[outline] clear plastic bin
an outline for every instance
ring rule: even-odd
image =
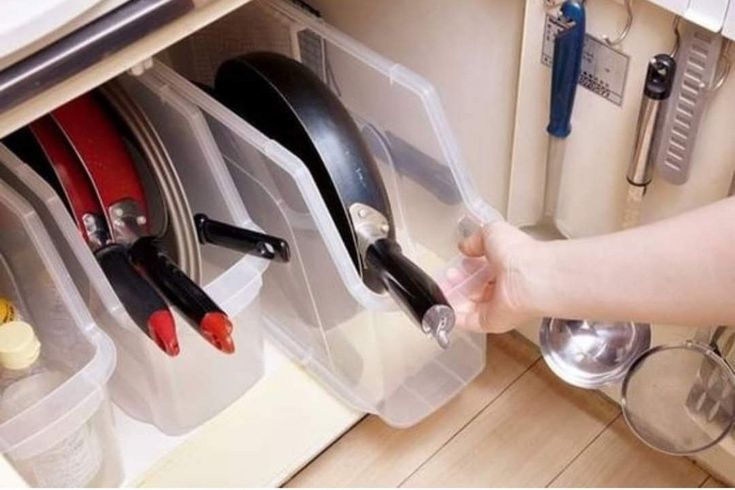
[[[269,334],[293,356],[349,403],[361,410],[377,414],[392,426],[412,426],[450,399],[484,368],[485,336],[454,331],[451,346],[442,351],[432,339],[425,337],[388,296],[375,294],[362,283],[309,172],[301,161],[166,67],[155,65],[153,71],[174,90],[197,104],[204,113],[249,213],[260,225],[290,241],[294,257],[288,268],[272,267],[266,273],[262,298]],[[258,1],[245,6],[180,43],[165,54],[169,62],[187,79],[211,85],[217,66],[226,59],[255,50],[276,51],[304,62],[327,82],[354,116],[379,164],[396,220],[398,240],[410,258],[444,283],[446,265],[458,256],[457,241],[470,224],[497,219],[499,215],[481,199],[466,174],[459,151],[431,84],[399,65],[394,64],[286,2]]]
[[[263,362],[260,306],[258,295],[262,285],[262,272],[267,264],[262,259],[238,254],[211,245],[202,247],[204,289],[230,317],[235,327],[233,334],[236,350],[231,356],[219,352],[203,339],[173,307],[181,351],[174,359],[164,354],[132,322],[78,231],[60,198],[33,170],[3,148],[0,152],[0,177],[19,189],[38,211],[47,227],[57,248],[97,322],[114,341],[118,351],[118,366],[110,384],[114,402],[136,419],[153,424],[166,434],[177,435],[188,431],[214,416],[238,398],[263,375]],[[161,139],[169,151],[194,210],[234,224],[254,226],[247,214],[229,179],[201,116],[184,103],[178,104],[173,94],[171,99],[158,99],[158,106],[145,107],[145,112],[160,132]],[[138,98],[151,98],[147,93],[148,87],[134,81]],[[165,124],[176,126],[176,132],[166,131]]]
[[[43,398],[6,420],[0,426],[0,449],[27,482],[35,486],[115,486],[122,482],[122,471],[107,389],[107,385],[115,366],[115,349],[110,339],[95,324],[45,230],[42,222],[29,203],[4,182],[0,182],[0,227],[3,231],[0,247],[0,295],[12,298],[23,319],[32,324],[42,345],[42,357],[47,365],[63,375],[64,381]]]

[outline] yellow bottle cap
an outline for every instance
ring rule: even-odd
[[[0,324],[12,321],[16,319],[16,314],[15,309],[11,301],[7,300],[6,298],[0,297]]]
[[[41,345],[32,327],[28,323],[21,321],[12,321],[5,324],[0,327],[0,366],[4,368],[17,370],[26,368],[30,366],[37,360],[40,355]]]

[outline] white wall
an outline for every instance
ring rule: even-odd
[[[437,88],[468,165],[478,187],[490,204],[505,214],[510,163],[518,68],[523,21],[524,1],[513,0],[310,0],[310,4],[321,10],[326,20],[378,52],[429,79]]]

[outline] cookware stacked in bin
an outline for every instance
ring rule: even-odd
[[[240,201],[228,196],[227,179],[205,129],[189,123],[192,112],[169,101],[143,110],[115,84],[98,93],[87,94],[54,111],[5,141],[40,172],[36,174],[18,161],[5,162],[0,176],[24,188],[52,216],[48,225],[58,228],[55,242],[98,322],[116,342],[119,362],[112,384],[115,401],[132,416],[153,423],[166,433],[177,434],[190,429],[214,415],[245,392],[263,373],[257,297],[265,262],[262,257],[288,260],[288,246],[283,240],[261,233],[248,217]],[[196,248],[196,254],[189,253],[186,273],[168,255],[168,246],[178,260],[187,252],[187,247],[177,247],[177,237],[167,237],[171,223],[190,230],[187,246]],[[182,196],[174,192],[183,190],[190,202],[196,193],[201,193],[196,210],[204,213],[196,219],[186,206],[166,207],[163,195],[178,204]],[[177,134],[156,131],[165,118],[176,123]],[[212,245],[198,249],[204,242],[228,245],[228,251]],[[43,185],[41,175],[58,193]],[[138,93],[156,89],[140,87]],[[215,221],[205,215],[221,218],[224,222]],[[221,197],[225,206],[211,196]],[[196,167],[194,176],[186,171]],[[203,397],[201,386],[208,386]]]
[[[246,6],[198,33],[167,54],[183,77],[158,63],[149,71],[200,107],[240,194],[251,215],[272,233],[284,237],[292,247],[292,261],[287,267],[270,267],[266,273],[261,297],[268,335],[345,400],[361,410],[376,413],[392,425],[405,426],[418,422],[462,389],[484,366],[484,336],[450,330],[458,291],[447,287],[446,265],[459,256],[456,246],[462,230],[469,230],[475,222],[494,220],[499,216],[481,200],[466,174],[459,153],[430,85],[416,75],[383,58],[285,2],[262,2]],[[300,56],[299,42],[306,37],[321,44],[325,59],[310,61]],[[263,29],[242,33],[238,26],[255,22]],[[320,112],[319,117],[304,121],[302,110]],[[440,179],[421,177],[437,169]],[[242,43],[222,43],[222,39],[242,38]],[[274,40],[291,39],[289,46]],[[276,51],[257,55],[253,51]]]
[[[460,156],[435,96],[425,81],[383,59],[358,44],[284,4],[267,3],[241,13],[271,16],[277,10],[281,21],[307,23],[345,64],[334,64],[337,81],[351,71],[375,87],[344,90],[340,99],[321,80],[290,59],[268,54],[278,69],[292,70],[315,89],[312,108],[330,108],[312,123],[332,122],[341,129],[311,140],[320,153],[335,133],[341,138],[315,161],[264,126],[253,127],[209,95],[158,63],[138,77],[127,75],[50,113],[6,141],[18,155],[0,147],[0,178],[18,190],[36,210],[54,246],[97,324],[115,341],[118,364],[110,385],[116,402],[131,416],[152,423],[168,434],[181,434],[214,415],[249,388],[262,375],[261,320],[275,339],[346,400],[361,409],[378,413],[393,425],[411,425],[445,403],[484,368],[484,336],[452,331],[454,306],[466,292],[460,283],[447,288],[446,263],[461,271],[465,266],[454,247],[460,234],[435,233],[445,222],[463,229],[498,216],[481,201],[462,168]],[[221,327],[226,313],[232,324],[232,344],[206,326],[207,313],[215,313]],[[237,88],[236,78],[228,89],[223,83],[209,88],[225,102]],[[347,148],[360,162],[341,163],[333,157]],[[346,191],[356,191],[333,208],[329,196],[343,196]],[[268,234],[263,233],[249,217],[254,215]],[[343,180],[342,168],[354,172]]]

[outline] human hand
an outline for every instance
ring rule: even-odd
[[[527,288],[527,266],[529,259],[539,254],[541,244],[517,228],[503,221],[496,221],[483,227],[483,229],[460,243],[459,248],[468,257],[484,257],[487,262],[488,270],[487,282],[473,294],[464,309],[457,312],[457,327],[468,330],[495,333],[507,332],[535,317],[529,306]]]

